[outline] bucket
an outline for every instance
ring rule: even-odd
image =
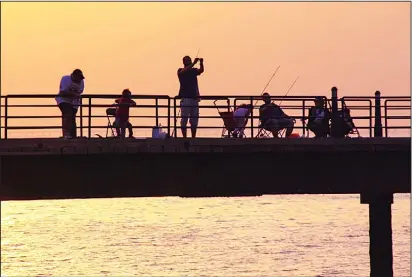
[[[301,136],[297,133],[293,133],[289,135],[288,138],[300,138]]]

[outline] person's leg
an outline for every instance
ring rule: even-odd
[[[78,108],[74,108],[72,105],[72,109],[71,124],[70,135],[72,138],[76,138],[77,136],[77,128],[76,119],[76,115],[78,111]]]
[[[192,100],[191,98],[190,105],[190,116],[191,134],[192,138],[195,138],[196,136],[199,118],[199,102],[196,100]]]
[[[270,120],[267,120],[264,126],[264,130],[265,129],[271,132],[274,138],[278,138],[279,129],[278,126],[277,120],[273,119],[268,119]]]
[[[113,127],[115,128],[116,132],[116,136],[119,137],[121,136],[120,129],[119,120],[120,119],[116,118],[113,123]]]
[[[242,131],[242,125],[244,122],[244,118],[240,116],[236,116],[235,115],[234,120],[236,123],[236,127],[233,132],[236,136],[237,138],[237,135],[241,135]]]
[[[73,111],[72,110],[72,106],[68,103],[60,103],[58,106],[62,114],[62,129],[63,137],[66,138],[70,138],[71,127],[72,119],[72,115]]]
[[[133,138],[133,127],[131,123],[129,122],[131,121],[127,121],[127,126],[129,133],[129,138]]]
[[[119,119],[120,135],[121,138],[125,138],[126,127],[127,121],[123,119],[121,119],[120,121]]]
[[[279,124],[281,128],[282,129],[286,129],[285,137],[289,137],[292,134],[294,126],[294,120],[289,118],[284,118],[279,120]]]
[[[181,102],[180,110],[181,116],[181,129],[183,137],[186,138],[187,136],[187,129],[188,117],[190,113],[190,107],[188,107],[188,99],[182,99]]]

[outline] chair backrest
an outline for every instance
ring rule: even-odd
[[[219,114],[221,117],[224,123],[225,128],[229,131],[233,131],[237,126],[236,122],[233,115],[233,112],[219,112]]]
[[[106,110],[106,115],[109,116],[115,116],[116,112],[116,108],[109,108],[107,109]]]

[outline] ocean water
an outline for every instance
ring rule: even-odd
[[[13,201],[1,203],[1,275],[14,276],[369,276],[368,205],[361,205],[358,195],[287,195],[240,198],[140,198],[34,201]],[[410,276],[410,194],[396,195],[392,208],[394,264],[394,276]]]

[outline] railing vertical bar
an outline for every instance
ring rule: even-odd
[[[91,123],[92,125],[91,121],[92,117],[91,112],[92,114],[91,110],[92,106],[92,99],[91,97],[87,98],[89,99],[88,108],[88,137],[91,138]]]
[[[5,119],[4,126],[4,138],[7,139],[8,137],[8,96],[6,96],[5,99],[5,108],[4,115]]]
[[[167,119],[167,123],[168,137],[170,137],[170,126],[171,122],[170,118],[171,114],[170,109],[171,109],[170,105],[171,103],[170,98],[166,99],[168,100],[168,110]]]
[[[250,97],[250,102],[252,106],[251,113],[251,138],[254,138],[254,110],[253,101],[253,97]]]
[[[159,124],[159,117],[158,119],[159,115],[159,109],[158,107],[159,103],[158,99],[159,100],[157,96],[155,100],[155,104],[156,108],[155,106],[156,120],[156,125],[158,128]]]
[[[83,137],[83,99],[81,96],[80,101],[80,137]]]

